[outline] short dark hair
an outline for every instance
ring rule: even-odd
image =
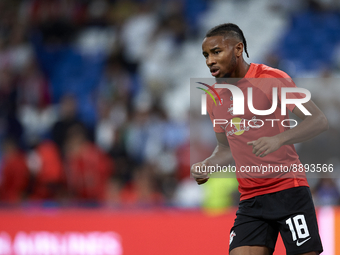
[[[247,51],[247,45],[246,40],[242,31],[236,24],[230,23],[225,23],[214,27],[211,29],[206,33],[206,37],[219,36],[217,35],[226,36],[230,36],[234,37],[238,39],[243,43],[245,52],[248,58],[249,58],[249,55]]]

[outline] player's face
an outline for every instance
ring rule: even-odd
[[[202,48],[203,54],[206,60],[206,63],[210,70],[211,74],[217,78],[222,78],[231,77],[233,72],[236,70],[236,58],[233,44],[231,39],[227,39],[222,36],[213,36],[211,37],[206,37],[202,44]]]

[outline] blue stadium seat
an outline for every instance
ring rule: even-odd
[[[311,11],[307,11],[294,15],[292,18],[291,27],[284,37],[278,51],[281,58],[294,62],[297,66],[301,66],[302,71],[308,71],[315,70],[332,65],[332,54],[336,44],[340,42],[340,14],[332,12],[326,13]]]

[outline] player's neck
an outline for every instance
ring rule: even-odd
[[[242,60],[238,67],[235,71],[233,79],[234,78],[244,78],[250,67],[250,64],[249,64],[242,59]]]
[[[249,64],[242,59],[239,64],[238,64],[236,69],[228,76],[222,77],[228,79],[228,82],[232,84],[236,84],[239,80],[243,79],[247,73],[250,67],[250,64]],[[230,81],[229,78],[232,78]]]

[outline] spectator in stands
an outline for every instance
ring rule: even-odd
[[[136,205],[152,205],[161,204],[163,201],[163,197],[161,193],[157,189],[156,184],[154,178],[153,169],[152,165],[148,164],[143,164],[134,171],[133,177],[133,181],[129,183],[121,190],[120,195],[121,203],[127,205],[135,204]]]
[[[51,97],[48,82],[41,72],[35,60],[31,59],[24,67],[21,71],[18,83],[18,116],[20,121],[24,128],[24,140],[28,147],[30,147],[48,135],[53,125],[57,120],[57,110],[51,103]]]
[[[8,138],[2,143],[3,157],[3,163],[1,176],[0,195],[0,199],[2,202],[13,203],[21,202],[26,194],[25,193],[28,183],[29,178],[28,171],[25,154],[20,150],[15,139]]]
[[[80,121],[77,116],[77,102],[75,98],[71,95],[66,95],[61,99],[60,106],[60,119],[54,125],[52,129],[52,138],[53,140],[57,145],[63,156],[63,150],[65,143],[66,136],[68,132],[70,127],[77,125],[83,126],[83,125]]]
[[[46,140],[39,143],[35,149],[30,153],[27,160],[29,169],[31,176],[31,191],[30,198],[36,200],[56,200],[60,199],[62,194],[64,190],[63,185],[65,181],[63,166],[58,149],[54,142]]]
[[[88,140],[86,132],[82,126],[75,124],[68,129],[67,136],[65,144],[66,172],[68,188],[71,194],[72,198],[82,202],[92,202],[96,204],[99,203],[104,202],[106,197],[106,191],[109,182],[109,178],[113,173],[113,161],[97,146]]]
[[[132,77],[128,71],[126,65],[122,56],[112,56],[109,60],[106,65],[105,71],[98,86],[98,92],[99,100],[103,99],[107,101],[108,100],[112,101],[117,99],[127,101],[131,96],[133,84]]]
[[[113,120],[111,119],[110,112],[110,106],[108,102],[102,101],[99,106],[99,119],[96,124],[95,131],[95,141],[96,143],[103,151],[108,152],[113,148],[115,140],[116,127]]]
[[[0,133],[6,137],[15,137],[20,144],[21,142],[21,137],[23,132],[23,128],[17,118],[17,105],[18,95],[17,80],[15,75],[10,68],[5,68],[0,71],[0,122],[1,124]]]

